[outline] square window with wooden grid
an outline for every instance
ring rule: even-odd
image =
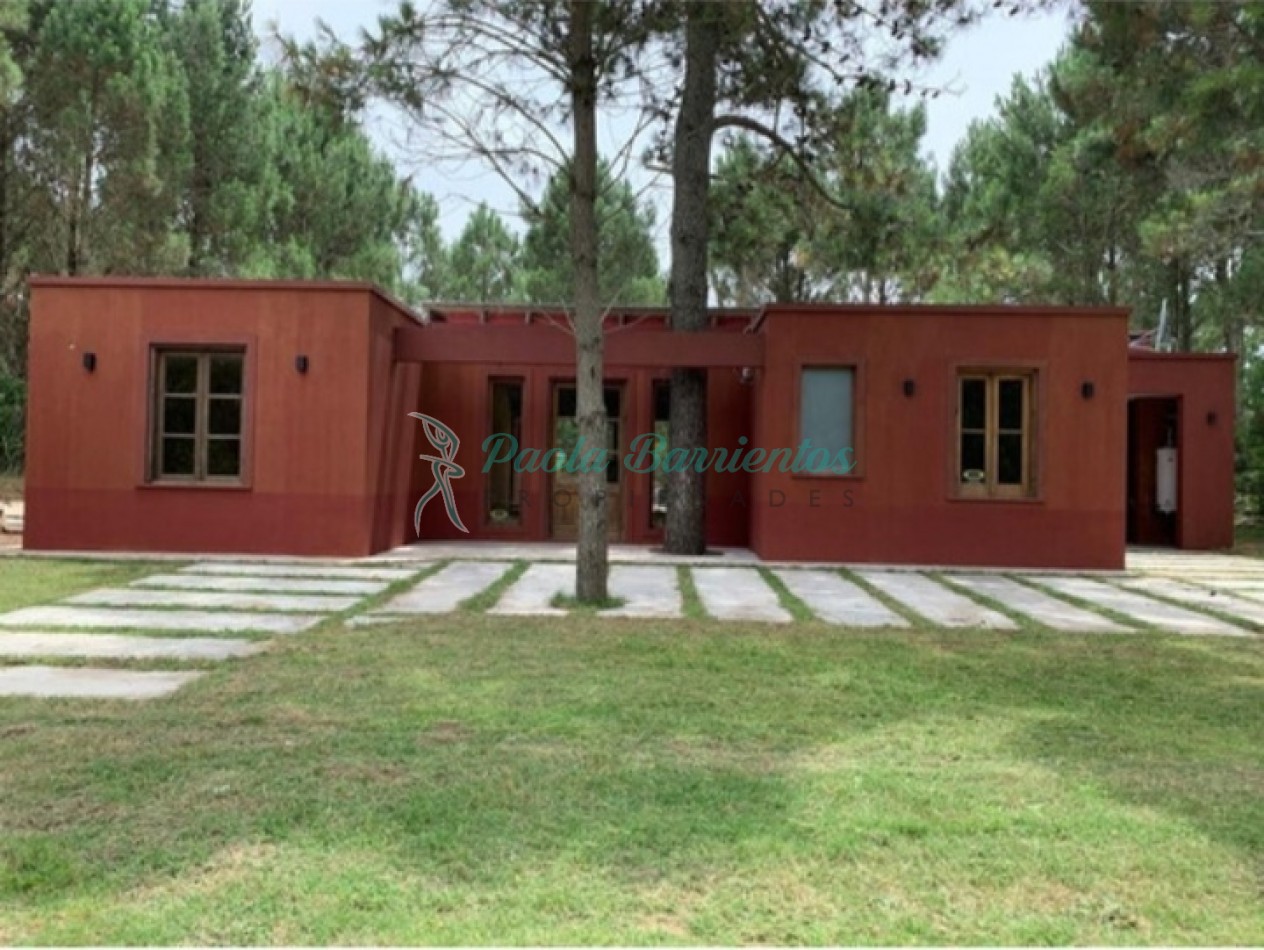
[[[1020,498],[1033,496],[1035,492],[1034,463],[1034,373],[1029,371],[1000,370],[968,371],[959,373],[958,384],[956,488],[958,496],[970,498]]]
[[[154,352],[152,427],[150,478],[155,481],[175,481],[240,483],[243,471],[243,429],[245,390],[245,352],[240,349],[191,350],[161,349]]]

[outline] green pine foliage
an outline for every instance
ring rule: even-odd
[[[629,182],[615,177],[607,162],[598,163],[596,211],[599,237],[598,257],[600,296],[603,302],[627,305],[663,305],[667,299],[654,240],[656,221],[653,207],[640,201]],[[522,292],[529,302],[547,304],[568,304],[572,293],[568,172],[564,168],[552,176],[540,201],[522,210],[527,226],[521,249]]]

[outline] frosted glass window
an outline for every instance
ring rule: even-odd
[[[854,369],[849,367],[803,368],[801,376],[800,423],[800,440],[810,440],[810,451],[806,470],[812,472],[845,474],[855,460],[854,435]],[[814,451],[823,448],[825,453]]]

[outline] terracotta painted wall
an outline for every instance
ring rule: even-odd
[[[753,475],[752,548],[767,559],[1114,569],[1123,566],[1124,540],[1127,361],[1126,311],[1016,311],[913,308],[876,311],[855,307],[834,313],[788,306],[773,308],[764,321],[765,365],[758,382],[755,444],[766,447],[797,447],[799,372],[805,364],[857,366],[856,472],[843,478],[773,472]],[[1037,497],[1029,501],[960,500],[955,495],[957,367],[1031,367],[1037,371]],[[1094,382],[1092,399],[1080,395],[1082,381]],[[911,398],[901,388],[907,378],[916,384]]]
[[[385,535],[374,533],[374,512],[382,492],[380,436],[367,423],[387,391],[380,385],[370,394],[370,365],[379,371],[389,347],[369,331],[371,290],[365,285],[176,281],[35,279],[32,294],[28,436],[26,547],[34,549],[87,549],[356,555],[368,553]],[[246,346],[246,488],[155,486],[146,480],[150,348],[166,345],[239,344]],[[85,372],[80,358],[87,350],[97,354],[96,372]],[[297,354],[309,356],[310,372],[300,376],[294,362]],[[375,329],[389,321],[379,314],[372,320]]]
[[[370,301],[370,354],[369,375],[370,395],[365,429],[369,434],[366,481],[372,493],[373,513],[372,549],[376,551],[395,547],[412,539],[412,505],[408,493],[413,462],[417,454],[418,426],[406,413],[414,410],[423,370],[420,364],[394,362],[394,330],[416,323],[386,300],[374,295]]]
[[[1236,357],[1225,355],[1153,353],[1131,350],[1128,361],[1128,395],[1178,397],[1179,405],[1178,504],[1177,545],[1189,549],[1210,549],[1230,547],[1233,543],[1235,390]]]

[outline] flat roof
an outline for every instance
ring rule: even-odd
[[[366,292],[375,295],[420,324],[449,315],[502,315],[541,316],[566,314],[570,308],[557,305],[432,301],[411,307],[372,282],[353,280],[259,279],[196,277],[99,275],[89,276],[33,275],[28,279],[31,287],[117,287],[208,290],[235,289]],[[713,307],[707,311],[712,320],[751,320],[750,331],[757,331],[767,317],[779,314],[829,315],[896,314],[904,313],[961,317],[1030,316],[1075,316],[1128,317],[1129,308],[1093,306],[1084,307],[1043,304],[974,304],[775,302],[756,307]],[[604,316],[618,318],[667,319],[671,309],[665,306],[613,306],[604,308]]]
[[[424,323],[420,313],[373,282],[354,280],[267,279],[153,276],[126,276],[104,275],[77,276],[32,274],[27,281],[30,287],[163,289],[313,291],[336,291],[370,293],[418,323]]]

